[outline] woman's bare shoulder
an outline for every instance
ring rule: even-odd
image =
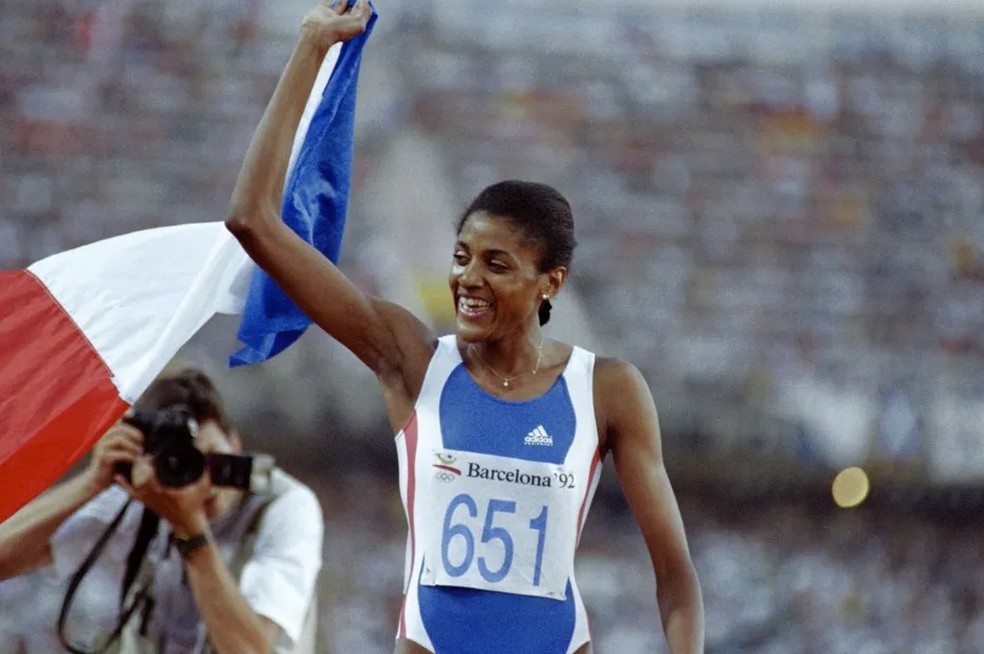
[[[605,357],[597,356],[595,362],[594,371],[595,389],[604,391],[606,395],[624,390],[626,386],[645,381],[639,369],[633,364],[623,359],[616,357]]]

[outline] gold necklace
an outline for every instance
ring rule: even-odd
[[[510,388],[510,382],[514,381],[525,374],[523,371],[511,377],[504,377],[496,371],[485,361],[483,356],[474,348],[474,344],[469,344],[469,347],[475,352],[477,357],[484,367],[488,369],[494,375],[500,379],[503,388]],[[538,353],[535,365],[530,373],[536,376],[541,361],[542,351],[544,340],[544,335],[541,335],[541,340],[538,349]]]

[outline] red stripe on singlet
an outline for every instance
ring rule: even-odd
[[[407,507],[408,529],[411,549],[410,556],[411,572],[415,557],[414,503],[415,499],[415,471],[417,442],[418,438],[416,413],[414,411],[403,430],[407,461]],[[406,638],[406,595],[409,591],[409,584],[405,592],[400,614],[399,638]]]
[[[595,478],[601,467],[600,463],[601,459],[600,451],[596,448],[591,464],[589,477],[583,500],[579,511],[577,539],[580,541],[588,498]],[[589,616],[585,613],[585,619],[589,640],[593,639]]]
[[[600,458],[601,460],[600,450],[596,449],[590,465],[590,473],[583,500],[579,511],[577,536],[579,541],[583,526],[586,507],[587,503],[595,477],[600,467]]]

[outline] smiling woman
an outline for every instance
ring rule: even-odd
[[[573,572],[575,550],[605,457],[611,454],[624,492],[641,528],[657,577],[657,598],[664,631],[673,654],[703,652],[703,605],[679,510],[663,465],[657,413],[645,380],[635,367],[546,337],[541,327],[549,320],[551,301],[564,287],[576,242],[571,206],[557,190],[535,182],[507,181],[488,186],[467,208],[459,221],[449,280],[455,304],[456,333],[437,339],[421,321],[399,306],[365,294],[324,257],[283,225],[278,212],[292,141],[304,104],[327,48],[358,33],[370,14],[361,0],[347,13],[323,2],[305,17],[299,40],[250,145],[231,202],[227,224],[249,254],[319,326],[358,356],[377,375],[394,433],[400,464],[400,485],[408,522],[404,599],[397,631],[396,652],[572,654],[591,651],[588,621]]]
[[[468,239],[480,237],[483,226],[487,228],[489,224],[478,224],[480,217],[504,219],[518,241],[513,244],[515,250],[532,248],[536,274],[551,273],[551,288],[543,288],[538,310],[539,322],[541,326],[550,321],[551,299],[565,282],[576,244],[572,212],[569,203],[558,191],[546,185],[529,182],[505,181],[488,187],[473,201],[460,218],[457,228],[459,239],[456,245],[451,278],[452,290],[455,290],[455,278],[461,279],[462,268],[470,261]],[[485,254],[491,272],[508,273],[516,264],[516,259],[509,252],[492,250]],[[469,296],[457,293],[461,310],[461,299]]]

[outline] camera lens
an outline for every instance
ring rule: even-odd
[[[162,485],[169,487],[182,487],[195,482],[201,477],[204,472],[206,464],[205,456],[196,448],[188,442],[174,441],[159,451],[154,457],[154,463],[158,479]]]

